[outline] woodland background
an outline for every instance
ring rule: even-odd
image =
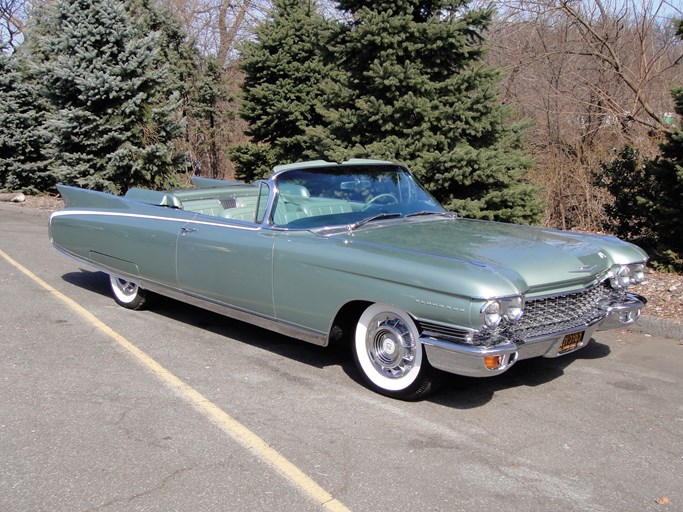
[[[549,227],[615,233],[643,244],[658,255],[662,268],[681,269],[681,163],[680,116],[683,105],[683,95],[675,95],[682,82],[683,34],[675,20],[683,18],[679,2],[643,0],[503,1],[493,3],[493,16],[482,30],[482,64],[500,72],[497,101],[506,108],[507,122],[524,126],[524,151],[532,163],[520,179],[533,188],[542,207],[533,221]],[[141,135],[156,143],[156,156],[171,159],[184,154],[181,162],[174,163],[188,175],[199,172],[205,176],[223,178],[243,177],[235,148],[253,142],[253,128],[245,111],[245,50],[272,16],[273,2],[265,0],[158,0],[140,3],[142,13],[148,3],[156,10],[149,27],[166,26],[167,47],[163,59],[187,67],[181,96],[191,97],[176,130],[153,130]],[[50,0],[0,0],[0,47],[8,58],[31,40],[24,35],[40,7]],[[337,9],[343,2],[323,1],[312,3],[323,18],[353,25],[354,11]],[[34,182],[4,180],[4,188],[41,190]],[[490,7],[491,3],[459,1],[461,14]],[[666,176],[655,168],[663,157],[675,162]],[[12,69],[6,58],[5,91],[17,92],[10,78]],[[674,194],[666,199],[666,208],[651,206],[664,193]],[[63,77],[53,77],[52,88],[64,86]],[[62,118],[59,122],[84,125],[84,120]],[[7,107],[4,115],[14,121],[17,114]],[[31,47],[34,57],[50,50]],[[171,144],[175,152],[165,155],[164,144]],[[64,170],[80,163],[63,161]],[[679,169],[678,181],[666,182]],[[173,116],[158,109],[157,117]],[[127,155],[120,154],[122,168]],[[656,219],[667,218],[661,226]],[[164,179],[150,186],[165,184]]]

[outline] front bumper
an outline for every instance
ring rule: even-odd
[[[508,370],[516,361],[536,357],[556,357],[573,352],[585,346],[590,340],[595,331],[626,327],[635,323],[647,301],[643,297],[629,293],[624,301],[607,309],[603,317],[592,323],[548,335],[519,342],[507,341],[491,346],[477,346],[460,344],[429,338],[420,338],[432,367],[454,374],[476,377],[494,376]],[[572,350],[559,351],[566,336],[574,333],[583,333],[580,340]]]

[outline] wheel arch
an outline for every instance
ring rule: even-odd
[[[339,309],[330,325],[328,336],[328,344],[335,345],[350,343],[354,332],[358,321],[365,309],[379,301],[356,299],[346,303]],[[405,314],[409,316],[419,331],[420,323],[413,313],[396,305],[396,307],[402,310]]]
[[[357,299],[347,302],[338,310],[331,324],[328,336],[328,345],[349,347],[352,342],[356,325],[362,314],[368,307],[374,303],[373,301]]]

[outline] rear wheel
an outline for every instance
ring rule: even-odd
[[[415,323],[405,312],[386,304],[373,304],[362,313],[356,327],[353,349],[356,365],[370,388],[384,395],[405,400],[416,400],[429,394],[435,387],[435,374],[425,355]]]
[[[118,304],[128,309],[137,310],[143,308],[147,302],[147,292],[136,283],[117,276],[111,275],[110,278],[110,283],[114,299]]]

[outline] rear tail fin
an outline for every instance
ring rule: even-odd
[[[57,185],[57,188],[65,202],[65,207],[97,208],[112,209],[124,207],[125,203],[120,197],[110,194],[81,188],[62,185]]]

